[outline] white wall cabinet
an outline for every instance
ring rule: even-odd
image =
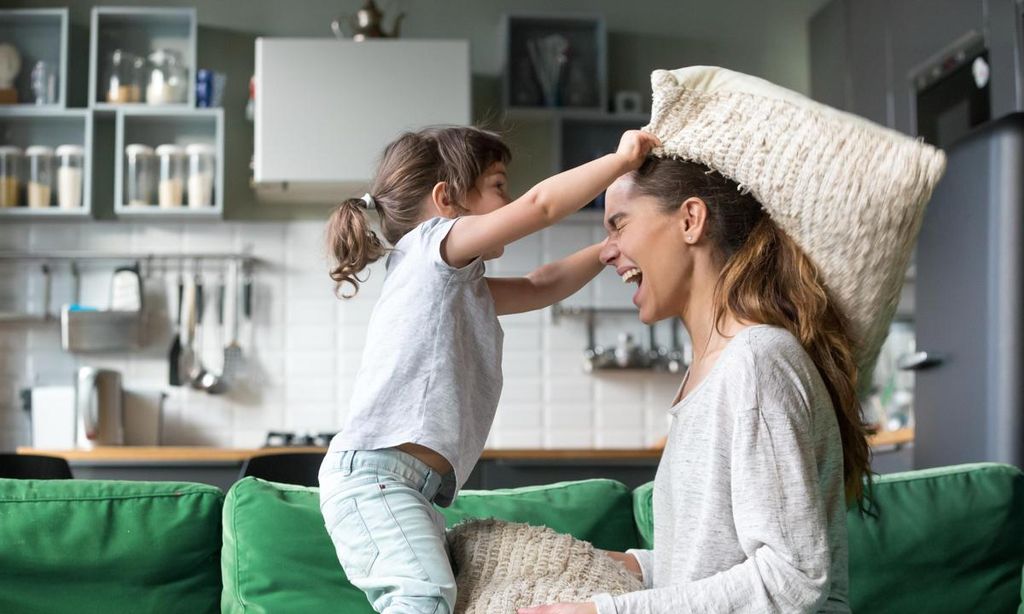
[[[292,190],[335,188],[358,191],[368,184],[384,146],[402,132],[436,124],[469,124],[471,120],[471,91],[468,40],[373,40],[358,42],[329,39],[297,39],[263,38],[256,41],[255,54],[256,77],[254,153],[254,179],[258,186],[269,187],[287,184]]]

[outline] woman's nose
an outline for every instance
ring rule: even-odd
[[[599,254],[599,258],[602,263],[607,266],[612,266],[614,261],[619,255],[619,251],[617,245],[610,239],[606,239]]]

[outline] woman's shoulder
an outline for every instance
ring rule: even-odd
[[[786,328],[768,325],[756,325],[745,328],[736,335],[736,354],[734,359],[742,362],[754,384],[759,405],[764,405],[766,401],[793,400],[798,397],[805,405],[814,405],[823,392],[827,398],[827,391],[812,359],[796,337]]]

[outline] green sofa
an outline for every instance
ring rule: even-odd
[[[316,489],[282,485],[249,478],[236,483],[226,496],[214,487],[187,483],[152,482],[0,480],[0,613],[246,612],[328,612],[351,613],[372,612],[362,594],[346,582],[320,519]],[[874,482],[877,516],[849,512],[851,599],[854,612],[1024,613],[1020,591],[1024,563],[1024,474],[1014,467],[994,464],[976,464],[882,476]],[[494,517],[547,525],[611,550],[652,546],[651,485],[632,491],[612,480],[585,481],[497,491],[467,491],[444,513],[450,524],[468,517]]]

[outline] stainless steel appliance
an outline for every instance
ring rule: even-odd
[[[998,461],[1024,466],[1024,357],[1022,352],[1024,308],[1024,113],[1015,113],[980,127],[948,149],[948,168],[927,208],[917,248],[915,313],[917,351],[903,366],[917,371],[915,379],[915,466],[919,468],[979,461]]]
[[[122,384],[120,372],[90,367],[81,367],[78,371],[76,381],[76,446],[80,448],[91,448],[97,446],[120,445],[124,443]]]
[[[947,148],[974,128],[991,119],[990,69],[987,49],[983,38],[979,33],[972,32],[956,42],[917,72],[913,79],[916,92],[916,114],[917,134],[926,141],[941,148]]]

